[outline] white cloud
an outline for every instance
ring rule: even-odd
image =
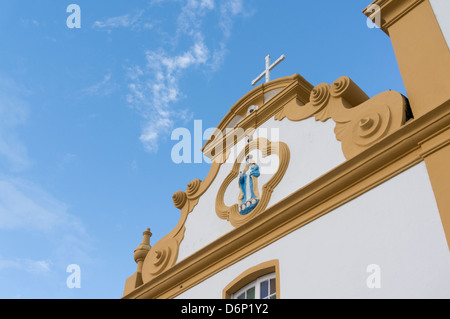
[[[244,11],[243,0],[230,0],[222,3],[220,8],[221,14],[219,25],[223,33],[225,40],[228,39],[231,35],[233,25],[233,21],[234,17],[243,13]]]
[[[121,16],[109,18],[107,20],[103,21],[96,21],[93,26],[96,28],[109,28],[128,27],[133,25],[137,22],[141,15],[141,13],[138,14],[133,16],[129,14]]]
[[[5,259],[0,256],[0,270],[11,269],[22,271],[33,274],[45,274],[50,272],[51,268],[52,262],[48,260],[38,260],[24,259],[16,258],[11,260]]]
[[[150,29],[154,26],[152,23],[144,21],[142,18],[145,11],[140,11],[134,14],[128,14],[120,16],[109,18],[103,21],[95,21],[92,28],[99,29],[103,29],[109,32],[113,29],[120,28],[130,28],[136,30]]]
[[[178,17],[178,21],[177,32],[192,35],[200,31],[202,25],[203,19],[207,13],[211,12],[215,7],[214,0],[187,0],[185,5],[182,7],[180,15]]]
[[[18,255],[31,254],[28,250],[36,244],[39,249],[38,253],[42,256],[51,254],[52,263],[44,258],[33,262],[26,262],[18,257],[9,262],[0,260],[0,270],[9,265],[14,267],[14,262],[20,262],[21,267],[26,267],[27,272],[41,273],[50,269],[51,264],[71,263],[75,260],[89,263],[93,260],[90,254],[92,247],[92,239],[86,230],[83,221],[70,212],[70,207],[57,199],[37,185],[28,180],[8,178],[0,178],[0,230],[11,233],[24,232],[40,238],[39,243],[31,243],[15,250]]]
[[[59,201],[36,185],[26,180],[4,178],[0,180],[0,229],[18,230],[27,229],[40,232],[44,232],[59,231],[65,229],[69,229],[80,234],[84,232],[81,222],[76,218],[68,213],[68,206]]]
[[[185,96],[179,84],[181,78],[190,70],[202,68],[202,71],[213,72],[217,71],[223,63],[227,52],[227,41],[231,36],[234,18],[244,11],[243,0],[231,0],[216,2],[212,0],[187,0],[178,2],[182,3],[177,20],[176,33],[170,49],[162,48],[145,52],[146,64],[142,66],[133,66],[128,69],[129,91],[127,98],[128,104],[140,114],[144,121],[140,140],[148,151],[157,152],[161,137],[167,136],[177,121],[185,121],[193,116],[186,108],[181,110],[175,108],[175,104]],[[212,38],[205,38],[205,34],[211,34],[204,31],[207,26],[210,30],[212,25],[204,26],[206,19],[210,15],[215,15],[220,33]],[[188,49],[181,51],[178,47],[187,42],[191,43]],[[170,0],[153,0],[151,4],[162,4]],[[216,45],[208,45],[209,41]]]
[[[111,94],[120,87],[119,86],[119,85],[113,81],[112,80],[112,74],[110,73],[105,75],[101,81],[90,86],[82,90],[82,93],[90,95],[94,95],[107,96]]]
[[[156,152],[158,149],[158,142],[160,137],[172,129],[175,121],[187,119],[189,115],[186,110],[176,111],[172,110],[172,104],[178,101],[182,95],[179,85],[179,79],[183,71],[193,66],[205,65],[209,58],[209,52],[207,47],[201,40],[195,44],[187,51],[179,55],[171,56],[161,49],[157,51],[150,51],[146,52],[146,57],[147,63],[144,69],[137,67],[129,68],[129,77],[132,83],[129,84],[129,93],[127,99],[128,103],[135,109],[136,109],[145,120],[143,131],[140,138],[146,149],[151,152]]]
[[[14,254],[13,257],[0,256],[0,271],[16,270],[22,274],[40,275],[54,273],[53,264],[59,267],[73,261],[89,262],[93,259],[89,255],[92,248],[92,240],[86,231],[83,222],[70,211],[70,207],[65,203],[57,199],[40,186],[25,178],[14,178],[15,174],[25,175],[30,165],[26,147],[20,136],[19,127],[28,123],[30,108],[26,99],[31,93],[19,85],[9,77],[0,76],[0,165],[2,169],[0,175],[0,230],[4,238],[16,237],[15,243],[2,246],[2,254]],[[67,153],[64,158],[66,165],[74,158],[73,154]],[[23,244],[17,236],[25,238]],[[32,242],[32,237],[40,239]]]
[[[7,163],[11,166],[9,170],[4,166],[0,176],[0,229],[18,230],[27,229],[44,232],[65,229],[70,229],[80,234],[84,232],[80,222],[68,213],[68,206],[57,200],[37,185],[26,179],[12,178],[18,169],[22,174],[29,167],[29,161],[26,146],[18,136],[18,127],[27,123],[29,112],[28,103],[21,98],[30,94],[28,90],[21,87],[9,78],[0,75],[0,164]],[[67,153],[64,159],[66,164],[74,158],[73,154]]]
[[[20,96],[26,96],[29,92],[20,87],[11,79],[4,77],[0,77],[0,159],[5,160],[13,171],[18,171],[26,169],[30,164],[25,146],[23,144],[19,139],[17,133],[18,127],[25,124],[28,118],[29,112],[28,103]]]
[[[20,179],[2,178],[0,182],[0,230],[4,234],[25,237],[24,243],[16,241],[15,249],[8,249],[2,254],[9,254],[10,257],[0,256],[0,270],[3,274],[8,271],[17,271],[34,275],[58,275],[58,269],[72,263],[94,264],[91,254],[93,247],[93,238],[88,234],[82,221],[76,216],[69,212],[70,209],[68,205],[56,199],[50,194],[37,185],[27,180]],[[33,238],[39,238],[39,240],[27,242]]]

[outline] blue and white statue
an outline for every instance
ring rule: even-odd
[[[240,189],[239,199],[239,211],[241,215],[246,215],[250,213],[258,204],[260,200],[260,195],[258,187],[258,179],[260,176],[260,172],[259,167],[253,159],[252,155],[248,155],[246,158],[246,163],[244,171],[240,171],[238,180]]]

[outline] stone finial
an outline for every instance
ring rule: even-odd
[[[135,249],[134,254],[134,259],[137,264],[138,264],[138,268],[137,271],[141,273],[142,269],[143,262],[151,248],[150,243],[150,238],[152,234],[149,227],[145,232],[143,232],[143,240],[141,244]]]

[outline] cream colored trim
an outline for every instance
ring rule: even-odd
[[[450,126],[450,101],[431,111],[418,119],[410,121],[398,130],[368,149],[359,154],[297,191],[240,227],[233,230],[207,246],[201,249],[145,283],[123,298],[159,298],[168,299],[173,298],[193,287],[224,269],[320,217],[397,175],[422,161],[423,152],[420,145],[430,137]]]
[[[446,235],[448,245],[450,249],[450,166],[450,126],[449,126],[420,143],[421,147],[421,155],[424,159],[438,206],[443,227]]]
[[[281,78],[255,88],[236,103],[218,126],[218,130],[224,131],[229,122],[237,115],[242,113],[246,118],[237,126],[246,130],[243,134],[236,136],[236,131],[232,131],[222,139],[215,141],[210,141],[205,144],[206,151],[205,155],[209,155],[213,163],[210,172],[205,180],[201,181],[197,179],[189,183],[185,192],[181,191],[177,192],[173,195],[174,206],[181,210],[180,220],[175,228],[153,246],[144,261],[142,277],[145,284],[174,265],[178,259],[179,246],[184,237],[185,225],[188,216],[198,203],[200,196],[204,194],[214,180],[221,166],[226,160],[230,152],[230,148],[235,145],[235,137],[239,141],[249,133],[272,116],[294,95],[301,101],[306,101],[312,87],[304,78],[297,74],[290,77]],[[273,90],[282,90],[268,102],[264,104],[264,94]],[[262,106],[250,115],[246,114],[249,105],[258,103]],[[210,154],[216,149],[218,143],[224,143],[226,147],[216,154]],[[267,193],[271,193],[279,180],[273,185],[268,185]],[[281,145],[284,155],[286,147]],[[289,156],[281,156],[289,161]],[[285,169],[283,165],[281,170]]]
[[[431,4],[429,0],[378,0],[373,3],[381,7],[382,29],[390,36],[405,86],[413,115],[416,119],[420,117],[427,116],[436,109],[448,104],[450,100],[450,53],[448,45]],[[447,126],[441,130],[429,135],[426,139],[420,141],[420,155],[425,161],[432,186],[436,199],[445,233],[450,248],[450,173],[449,168],[450,158],[449,131]],[[370,16],[370,12],[366,9],[364,13]]]
[[[258,265],[247,270],[237,277],[231,283],[227,285],[223,291],[223,299],[231,299],[231,296],[245,286],[261,277],[271,273],[275,273],[276,281],[276,299],[280,299],[280,281],[279,260],[273,260]]]
[[[211,169],[206,179],[203,182],[197,179],[188,184],[186,192],[178,192],[173,195],[174,205],[181,210],[181,214],[180,219],[177,225],[173,230],[154,245],[148,253],[143,263],[142,278],[144,283],[149,281],[174,265],[178,257],[179,246],[184,237],[185,229],[185,224],[188,216],[193,210],[198,203],[200,196],[204,194],[210,186],[217,175],[221,165],[220,163],[212,163]]]
[[[427,139],[418,144],[420,145],[422,150],[421,155],[424,159],[443,148],[447,147],[450,143],[450,131],[448,127],[447,127],[442,130],[431,136]],[[441,167],[442,170],[447,167]],[[449,160],[449,166],[450,164],[450,158],[448,158]]]
[[[264,104],[264,95],[269,92],[275,90],[284,90],[294,85],[297,87],[298,91],[299,99],[304,101],[306,104],[313,86],[301,76],[298,74],[294,74],[294,75],[277,79],[265,84],[260,85],[249,92],[239,100],[236,104],[231,107],[229,112],[225,116],[224,118],[217,127],[220,131],[224,131],[225,129],[235,116],[240,115],[247,118],[247,110],[252,105],[257,105],[261,108]],[[205,148],[210,142],[212,141],[206,141]]]
[[[345,76],[335,81],[332,85],[324,83],[318,85],[311,92],[310,102],[305,105],[301,105],[294,99],[285,105],[274,118],[280,121],[286,117],[292,121],[300,121],[313,116],[319,121],[326,121],[332,118],[336,124],[335,132],[338,140],[342,142],[342,147],[345,158],[350,159],[397,130],[406,122],[406,100],[401,94],[393,91],[384,92],[371,99],[349,78]]]
[[[450,69],[450,51],[429,0],[384,0],[374,2],[381,6],[381,17],[384,22],[382,26],[383,30],[389,33],[406,90],[412,112],[415,118],[419,117],[450,99],[450,83],[449,79]]]
[[[395,23],[401,19],[418,5],[425,0],[376,0],[362,12],[368,17],[370,17],[373,11],[368,9],[373,8],[373,4],[379,6],[381,10],[382,23],[380,27],[385,33],[389,35],[389,28]]]
[[[202,150],[205,156],[209,157],[213,161],[219,161],[218,158],[223,159],[223,153],[227,153],[234,145],[245,137],[251,131],[274,116],[284,105],[294,99],[298,100],[300,104],[304,104],[308,102],[313,86],[302,77],[297,74],[290,77],[282,78],[262,85],[252,90],[237,103],[233,106],[231,110],[217,127],[218,136],[213,136],[206,143]],[[243,120],[236,126],[234,130],[226,130],[228,123],[237,115],[243,116]],[[266,103],[264,103],[264,93],[277,88],[282,90]],[[247,115],[247,109],[252,104],[259,105],[258,109]]]
[[[284,143],[281,142],[273,143],[264,138],[259,138],[259,139],[252,141],[239,155],[236,160],[231,172],[225,179],[217,194],[216,203],[216,213],[219,218],[227,220],[235,227],[239,227],[260,214],[265,210],[270,200],[273,191],[283,177],[288,167],[290,159],[290,152],[288,146]],[[238,204],[229,207],[225,205],[224,200],[225,193],[231,182],[237,178],[241,164],[244,160],[245,156],[255,149],[261,149],[263,158],[264,158],[273,154],[277,154],[279,158],[279,167],[277,171],[269,181],[262,188],[262,195],[259,203],[253,211],[247,215],[244,216],[239,213]]]
[[[229,148],[225,148],[225,151],[214,155],[212,166],[207,178],[203,182],[197,179],[189,183],[185,192],[181,191],[177,192],[173,195],[173,200],[175,207],[181,209],[181,216],[179,222],[173,231],[164,237],[154,245],[148,254],[144,262],[142,276],[144,283],[149,281],[174,265],[178,256],[179,246],[184,237],[185,228],[185,224],[187,217],[193,210],[198,203],[200,196],[203,195],[213,182],[221,166],[227,159],[229,152]],[[286,94],[294,93],[301,97],[304,87],[302,77],[298,75],[294,76],[274,81],[267,86],[271,89],[278,89],[287,83],[290,83],[288,89],[271,99],[262,109],[262,116],[267,116],[275,111],[270,112],[273,103],[279,103],[281,99],[285,99]],[[260,86],[237,103],[238,107],[241,108],[254,98],[264,93],[264,86]],[[248,123],[253,122],[258,116],[259,109],[247,117],[243,122]],[[289,150],[286,155],[286,145],[280,143],[283,158],[289,161]],[[267,187],[267,193],[270,194],[280,179],[275,179]],[[251,124],[248,128],[251,129],[258,126],[256,120],[253,127]],[[288,166],[281,165],[280,172]],[[275,152],[277,148],[271,149],[270,147],[269,152]],[[233,132],[227,136],[234,138]],[[237,138],[241,139],[246,135],[242,135]],[[234,139],[233,143],[229,143],[230,146],[234,145]],[[270,195],[264,197],[270,199]],[[292,89],[296,89],[295,93]],[[235,225],[239,225],[238,221]]]

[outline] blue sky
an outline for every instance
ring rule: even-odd
[[[270,54],[274,60],[284,53],[288,58],[272,72],[272,79],[299,73],[314,85],[324,82],[330,83],[344,75],[350,76],[370,97],[390,89],[406,94],[389,38],[381,30],[369,28],[362,11],[369,1],[351,0],[337,2],[330,0],[307,1],[301,0],[151,0],[106,1],[2,0],[0,7],[0,298],[118,298],[122,296],[125,279],[136,270],[132,252],[142,240],[142,232],[148,227],[152,228],[152,245],[174,228],[179,218],[179,212],[173,205],[171,196],[195,178],[203,179],[209,171],[208,164],[175,164],[171,158],[171,150],[177,142],[170,139],[174,128],[184,127],[193,131],[194,120],[201,120],[204,130],[216,126],[234,103],[252,88],[251,81],[263,71],[265,55]],[[71,29],[66,26],[67,6],[73,3],[81,7],[81,29]],[[66,284],[67,265],[78,264],[81,270],[81,289],[69,289]]]

